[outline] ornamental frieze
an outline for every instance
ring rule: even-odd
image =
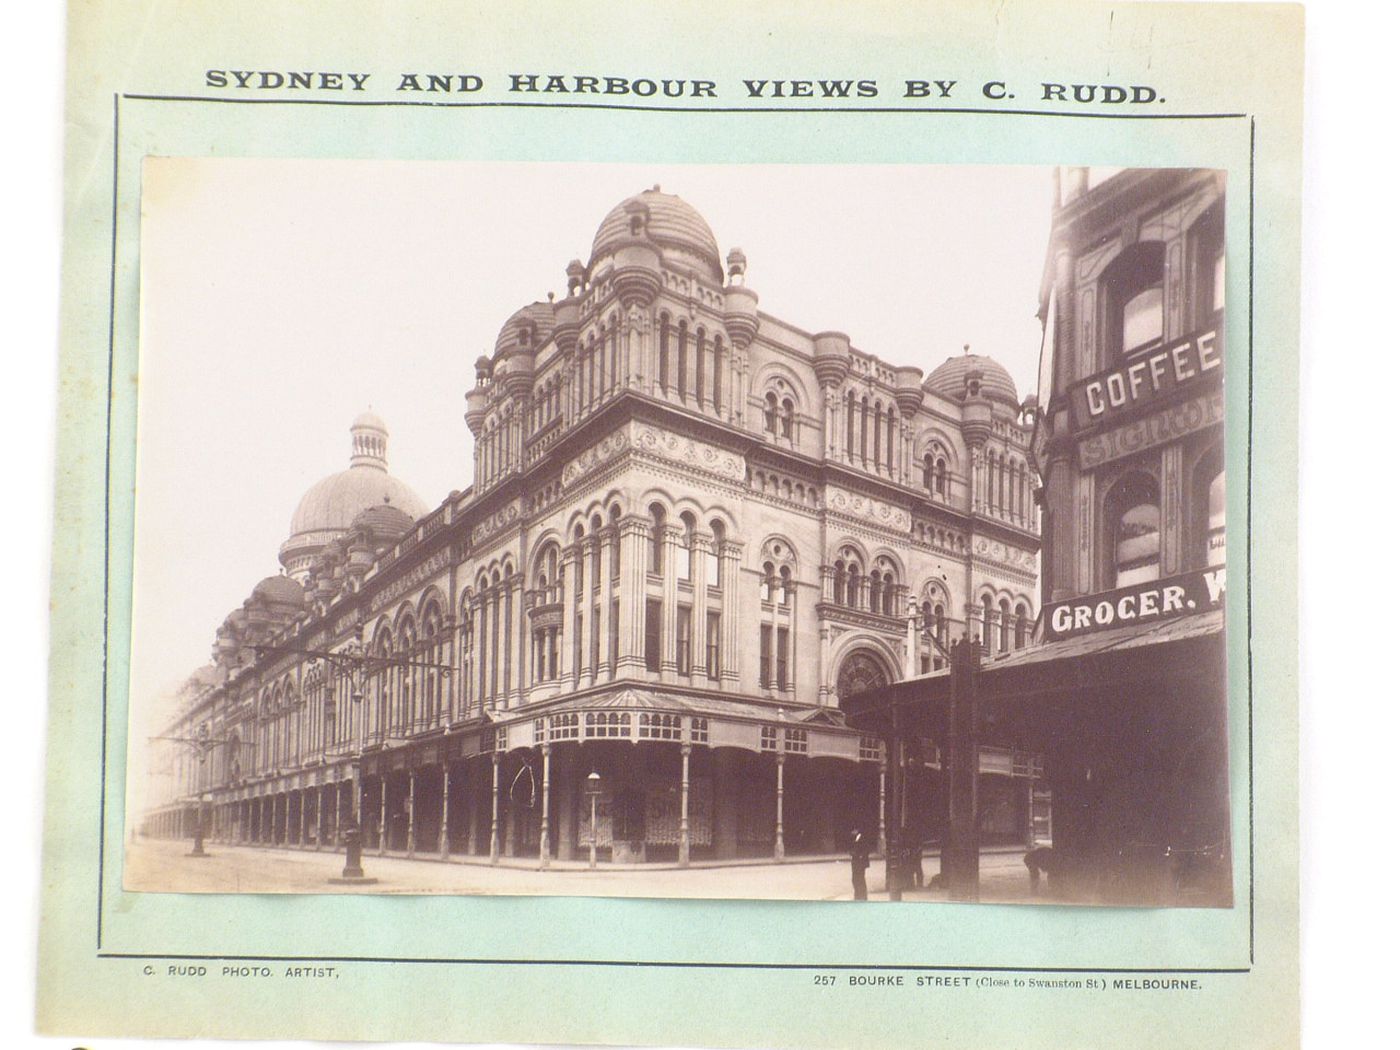
[[[633,450],[667,461],[685,466],[690,471],[703,472],[729,480],[742,481],[747,473],[741,457],[711,444],[635,422],[618,429],[564,465],[561,477],[562,484],[567,487],[579,478],[595,471]]]
[[[511,502],[474,526],[471,535],[471,542],[474,547],[484,539],[492,535],[516,521],[519,515],[519,507],[515,502]]]
[[[828,511],[854,518],[886,528],[908,533],[912,526],[912,515],[907,509],[857,493],[848,491],[833,485],[826,485],[825,504]]]
[[[574,481],[624,453],[631,446],[627,427],[623,427],[609,435],[565,464],[561,474],[561,484],[565,487],[571,485]]]
[[[996,540],[980,537],[975,543],[974,552],[982,559],[1006,564],[1015,567],[1031,570],[1036,568],[1036,557],[1035,552],[1012,546]]]
[[[631,442],[634,449],[730,480],[743,482],[747,473],[744,461],[740,456],[710,444],[641,424],[631,424]]]
[[[449,548],[441,548],[427,559],[415,566],[398,579],[388,584],[379,591],[376,597],[381,601],[386,603],[391,602],[411,590],[425,583],[448,566],[451,561],[451,552]]]

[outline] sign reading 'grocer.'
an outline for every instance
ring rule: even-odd
[[[1045,608],[1046,638],[1058,640],[1097,631],[1169,619],[1220,608],[1224,600],[1226,577],[1225,566],[1138,584],[1113,591],[1052,603]]]

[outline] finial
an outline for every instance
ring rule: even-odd
[[[964,343],[963,350],[965,355],[970,352],[970,343]]]
[[[652,192],[661,192],[661,186],[658,182],[652,186]]]

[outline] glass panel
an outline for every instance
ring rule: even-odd
[[[1160,342],[1163,334],[1163,296],[1161,287],[1157,286],[1143,291],[1128,301],[1123,310],[1123,351],[1129,353]]]
[[[1226,554],[1225,525],[1226,515],[1225,492],[1225,476],[1223,470],[1212,480],[1209,491],[1208,507],[1207,566],[1224,565]]]

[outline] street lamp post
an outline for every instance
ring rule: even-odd
[[[597,808],[598,798],[602,790],[601,777],[594,769],[587,778],[585,792],[590,802],[590,826],[589,865],[590,869],[595,869],[597,861]]]
[[[201,858],[211,856],[204,850],[205,814],[204,808],[206,795],[202,794],[197,797],[195,804],[195,817],[193,834],[194,840],[193,848],[187,856]]]

